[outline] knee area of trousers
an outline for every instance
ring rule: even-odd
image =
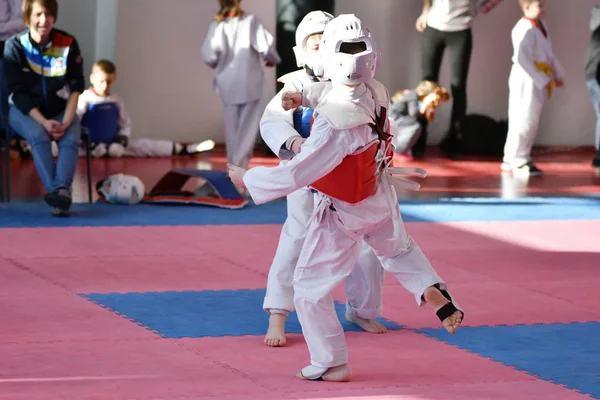
[[[452,83],[451,81],[451,92],[454,96],[459,95],[467,96],[466,95],[466,82],[453,81]]]
[[[58,141],[59,146],[65,146],[74,147],[78,148],[80,144],[80,138],[81,130],[74,127],[70,127],[65,133],[63,137]]]
[[[32,147],[35,146],[48,144],[49,145],[52,140],[50,136],[42,126],[40,126],[34,130],[28,132],[27,139],[26,139]]]

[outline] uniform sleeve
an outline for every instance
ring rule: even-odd
[[[117,105],[119,112],[119,118],[118,123],[119,131],[119,135],[129,137],[131,136],[132,128],[132,123],[130,118],[126,111],[123,100],[120,96],[117,101]]]
[[[37,107],[36,103],[32,100],[30,93],[30,89],[27,83],[26,74],[23,70],[23,66],[21,60],[20,44],[17,37],[14,37],[5,43],[4,56],[4,64],[5,74],[8,85],[9,93],[12,93],[12,100],[16,108],[27,116],[32,109]]]
[[[82,119],[85,114],[88,110],[90,102],[89,103],[88,92],[86,89],[79,97],[78,100],[77,110],[77,114],[80,119]]]
[[[291,138],[295,136],[300,136],[294,127],[293,118],[294,110],[285,111],[282,107],[282,102],[281,97],[283,92],[290,91],[297,91],[302,89],[296,85],[288,83],[287,82],[283,89],[276,94],[268,104],[264,112],[260,122],[260,129],[261,137],[273,152],[281,159],[290,159],[295,155],[285,148],[285,143]]]
[[[345,157],[353,152],[348,133],[339,131],[333,131],[324,118],[318,116],[315,120],[311,134],[302,147],[302,151],[288,162],[275,167],[256,167],[249,170],[244,177],[244,183],[256,204],[262,204],[285,196],[301,188],[309,185],[326,175],[342,162]]]
[[[0,36],[5,37],[9,37],[15,34],[27,29],[27,27],[23,21],[21,17],[22,14],[21,9],[22,0],[8,0],[8,9],[9,13],[8,17],[4,22],[0,23]]]
[[[69,50],[69,55],[67,59],[67,69],[66,76],[67,84],[71,92],[83,93],[85,87],[85,83],[83,71],[83,61],[77,40],[74,38]]]
[[[216,21],[212,21],[209,27],[209,29],[202,46],[202,56],[205,63],[213,69],[217,66],[220,56],[223,51],[223,24]]]
[[[251,46],[262,56],[264,60],[274,65],[279,64],[281,61],[280,57],[276,50],[274,38],[271,33],[266,29],[262,23],[256,16],[252,16],[251,33]]]
[[[512,40],[516,55],[516,63],[533,79],[535,86],[539,89],[545,88],[552,78],[537,68],[534,63],[533,54],[533,48],[535,45],[535,38],[533,29],[538,29],[533,27],[528,29],[514,29],[512,35]]]
[[[318,105],[321,100],[327,95],[332,88],[331,82],[324,81],[326,82],[316,82],[305,85],[302,91],[302,105],[308,107],[315,109]]]

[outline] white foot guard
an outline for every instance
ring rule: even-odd
[[[367,319],[359,317],[350,313],[346,313],[345,318],[347,322],[357,325],[362,329],[368,332],[375,333],[380,334],[378,333],[383,333],[387,332],[387,328],[383,325],[376,321],[372,319]]]
[[[349,365],[347,363],[339,366],[328,368],[317,367],[312,365],[310,365],[302,369],[296,376],[301,379],[318,381],[319,380],[333,382],[350,382],[352,375]]]

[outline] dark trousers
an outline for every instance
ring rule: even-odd
[[[438,30],[427,26],[424,35],[422,47],[422,66],[423,80],[427,80],[439,82],[439,77],[440,69],[445,49],[448,48],[450,52],[451,74],[451,86],[452,104],[451,123],[449,131],[450,136],[455,136],[460,134],[460,124],[466,113],[467,101],[466,90],[468,73],[472,49],[472,33],[470,29],[454,32],[447,32]]]

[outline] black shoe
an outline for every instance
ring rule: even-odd
[[[64,211],[68,211],[72,203],[72,199],[69,191],[65,188],[59,188],[47,193],[44,197],[45,202],[53,208],[57,208]]]
[[[544,174],[542,170],[537,167],[533,162],[529,162],[527,163],[522,165],[518,167],[513,169],[513,173],[514,175],[525,176],[540,176]]]
[[[66,209],[62,209],[55,207],[53,208],[52,209],[52,216],[59,217],[68,217],[72,214],[70,214],[70,210]]]

